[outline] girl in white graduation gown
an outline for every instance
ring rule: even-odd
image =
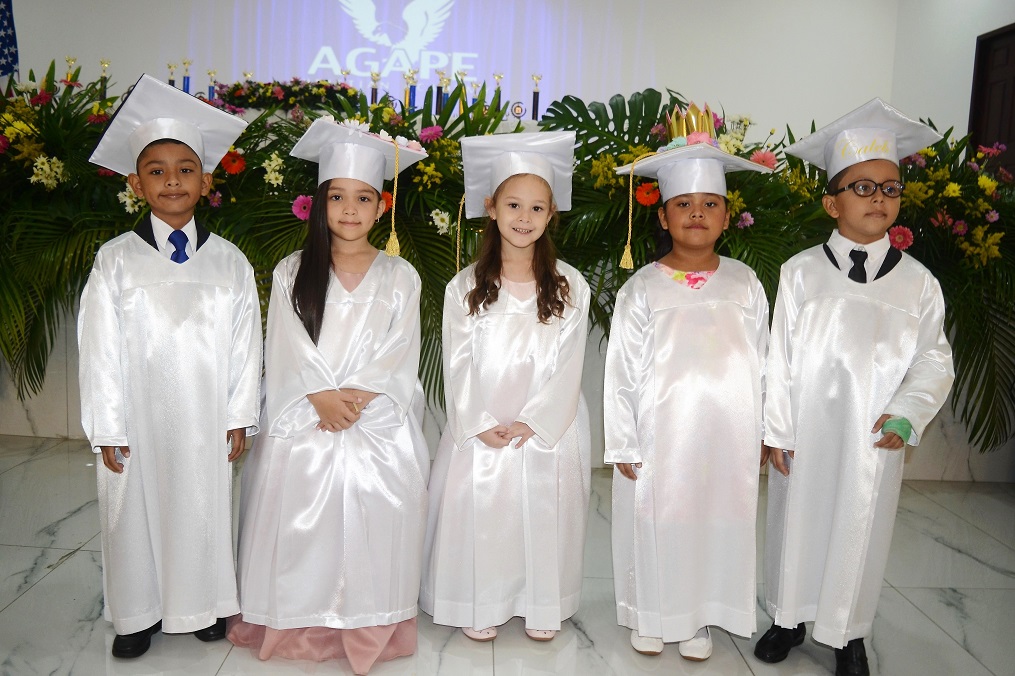
[[[526,633],[535,640],[551,640],[565,619],[577,612],[581,591],[583,551],[590,486],[590,436],[587,410],[580,393],[589,300],[589,286],[574,268],[556,259],[547,231],[558,209],[569,209],[574,133],[543,133],[466,138],[462,141],[467,217],[489,215],[478,259],[449,282],[444,298],[443,342],[447,424],[433,465],[420,606],[439,624],[458,626],[473,640],[493,640],[499,626],[514,616],[525,617]]]
[[[385,209],[380,193],[384,178],[394,176],[392,143],[319,118],[293,149],[295,156],[320,162],[319,187],[313,199],[305,248],[281,261],[274,272],[266,345],[264,430],[244,469],[240,515],[239,584],[243,620],[231,624],[229,638],[238,645],[252,646],[262,660],[273,656],[318,660],[347,657],[356,673],[366,673],[375,661],[411,654],[416,648],[416,616],[425,515],[429,456],[421,428],[423,394],[417,377],[420,343],[420,276],[404,259],[379,253],[366,237]],[[402,168],[426,155],[399,148]]]
[[[715,243],[729,224],[724,171],[766,169],[703,144],[676,148],[634,164],[634,174],[658,178],[663,205],[660,209],[656,260],[637,271],[618,293],[606,361],[604,413],[607,463],[614,463],[612,539],[618,623],[631,628],[632,647],[646,654],[659,654],[665,642],[677,642],[680,655],[691,660],[707,660],[712,650],[709,624],[748,638],[755,630],[756,507],[762,444],[763,385],[768,336],[768,303],[762,286],[749,266],[714,253]]]

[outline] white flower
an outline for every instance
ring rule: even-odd
[[[339,125],[358,131],[366,133],[369,132],[369,124],[365,122],[353,118],[349,118],[342,121]]]
[[[447,234],[449,232],[450,222],[450,213],[436,209],[431,212],[431,219],[437,230],[438,234],[443,235]]]
[[[321,115],[318,119],[329,121],[333,123],[335,122],[335,119],[333,115],[329,114]]]
[[[400,135],[395,137],[395,141],[398,145],[403,147],[407,146],[409,140],[405,137]]]
[[[387,130],[381,129],[378,134],[379,138],[386,140],[392,140],[392,139],[391,135],[386,131]]]
[[[141,207],[145,203],[144,199],[137,196],[134,192],[129,183],[127,183],[124,190],[117,194],[117,198],[124,206],[126,211],[131,214],[137,213]]]
[[[281,174],[275,171],[268,171],[265,176],[265,182],[277,187],[281,185],[283,181],[283,178]]]
[[[47,190],[52,190],[56,188],[58,184],[67,180],[68,178],[62,161],[56,158],[48,158],[46,155],[42,154],[35,159],[33,169],[33,174],[29,181],[32,183],[42,183]]]
[[[269,173],[276,172],[283,166],[283,160],[278,156],[277,152],[272,152],[269,158],[263,162],[261,166]]]

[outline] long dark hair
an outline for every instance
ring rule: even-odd
[[[549,233],[560,219],[555,209],[543,234],[534,244],[532,267],[536,283],[537,317],[539,322],[547,324],[552,316],[563,317],[566,302],[570,305],[570,288],[566,277],[558,273],[556,266],[557,252]],[[466,296],[470,316],[498,301],[502,268],[501,249],[501,237],[496,220],[488,218],[479,252],[475,264],[475,286]],[[497,188],[491,199],[496,202],[506,181]]]
[[[301,253],[299,268],[294,280],[291,298],[294,309],[315,345],[318,341],[323,320],[332,263],[331,256],[331,236],[327,218],[327,199],[331,181],[327,180],[320,184],[313,198],[308,223],[308,229]]]

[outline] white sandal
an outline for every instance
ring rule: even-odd
[[[535,641],[544,642],[551,641],[555,636],[557,632],[554,630],[548,630],[528,629],[525,629],[526,636]]]
[[[635,651],[641,654],[651,656],[656,656],[662,653],[664,644],[661,638],[655,637],[645,637],[640,635],[637,630],[632,630],[630,640],[632,646]]]

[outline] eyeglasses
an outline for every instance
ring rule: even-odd
[[[848,190],[852,190],[855,194],[861,197],[869,197],[874,195],[878,189],[887,198],[899,198],[903,193],[905,186],[900,181],[892,180],[885,181],[880,184],[870,179],[860,179],[849,184],[835,191],[827,194],[834,196],[842,193]]]

